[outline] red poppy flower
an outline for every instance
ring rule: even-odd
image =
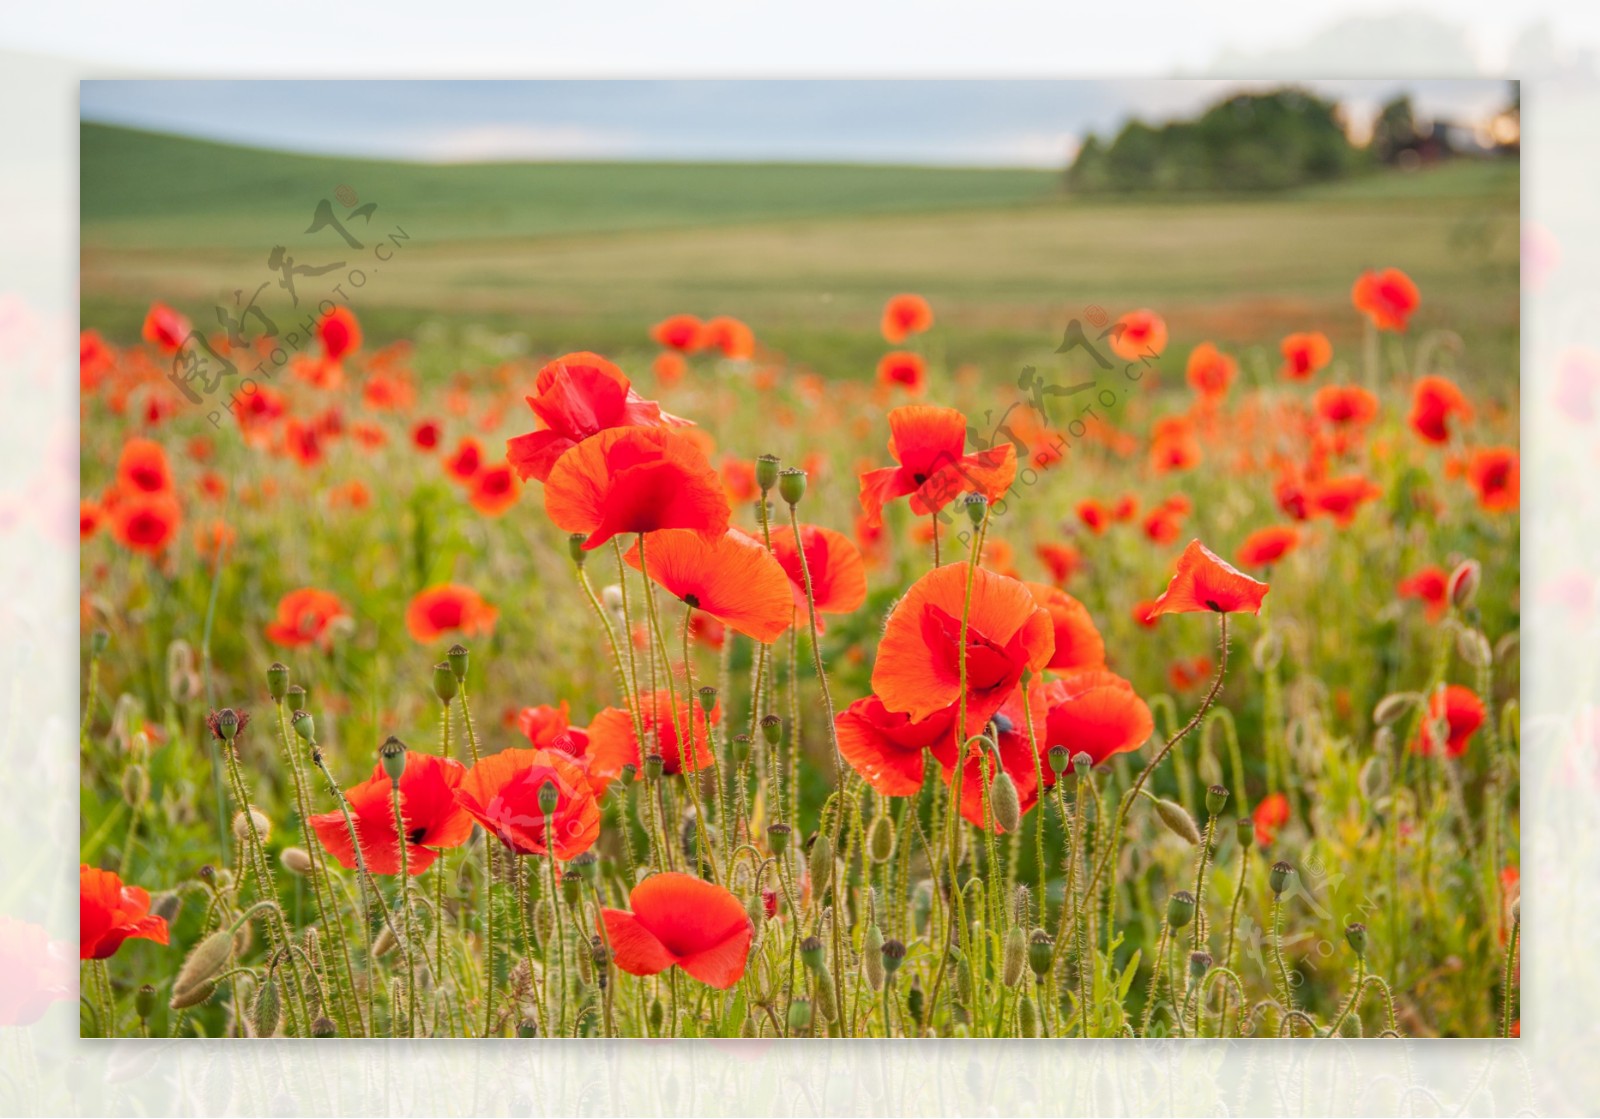
[[[69,944],[52,940],[41,926],[6,915],[0,915],[0,974],[6,977],[6,987],[0,990],[0,1026],[29,1026],[39,1021],[53,1002],[70,1000],[77,989],[67,953]]]
[[[546,481],[554,464],[567,450],[601,431],[626,427],[683,426],[690,422],[662,412],[655,402],[644,400],[631,388],[631,383],[617,366],[596,354],[578,351],[556,359],[540,369],[535,382],[536,395],[525,398],[544,428],[515,437],[507,442],[507,459],[521,478]]]
[[[732,988],[745,973],[753,935],[751,922],[738,898],[722,887],[684,873],[667,872],[651,875],[633,887],[629,896],[630,911],[607,908],[600,911],[606,939],[617,967],[631,975],[652,976],[675,966],[701,982],[718,989]]]
[[[1475,451],[1467,467],[1467,477],[1476,492],[1481,506],[1489,512],[1501,512],[1517,509],[1520,499],[1520,460],[1517,450],[1508,446],[1499,446]]]
[[[1159,614],[1156,610],[1157,600],[1141,600],[1135,604],[1130,614],[1138,624],[1145,628],[1153,628],[1159,623]]]
[[[116,352],[96,330],[89,330],[80,332],[80,388],[85,397],[99,388],[106,375],[116,367]]]
[[[338,363],[347,355],[359,349],[362,339],[362,332],[355,316],[347,307],[335,307],[317,324],[317,335],[325,356],[329,362]]]
[[[418,423],[412,430],[411,437],[414,446],[423,451],[431,451],[437,448],[442,438],[442,430],[438,422],[431,420],[426,420]]]
[[[1312,512],[1329,514],[1341,528],[1350,525],[1363,504],[1382,496],[1382,489],[1363,475],[1353,474],[1317,483],[1309,489],[1308,499]]]
[[[1035,553],[1048,571],[1052,579],[1058,584],[1065,584],[1083,565],[1082,555],[1072,545],[1050,542],[1035,545]]]
[[[116,484],[129,492],[149,494],[166,492],[173,489],[173,477],[166,453],[160,444],[146,438],[132,438],[125,443],[120,454],[116,474]]]
[[[712,543],[726,533],[731,511],[720,481],[694,436],[668,429],[635,427],[606,430],[584,441],[559,459],[546,481],[545,508],[554,524],[570,533],[589,533],[584,549],[595,549],[620,533],[651,532],[668,529],[692,529]]]
[[[1094,499],[1085,499],[1076,506],[1076,514],[1085,527],[1095,534],[1102,534],[1112,521],[1111,513],[1103,503]]]
[[[685,771],[697,773],[717,763],[710,747],[705,715],[697,700],[693,705],[681,700],[674,709],[668,691],[641,694],[641,715],[646,741],[655,735],[655,747],[662,757],[664,774],[675,775]],[[590,778],[598,783],[601,790],[629,764],[638,769],[642,764],[641,750],[634,734],[632,717],[626,709],[612,707],[601,710],[591,722],[589,729]],[[685,723],[692,725],[692,752],[686,760],[680,747],[679,726]],[[720,704],[713,704],[710,718],[712,726],[720,722]]]
[[[876,791],[888,796],[913,796],[920,790],[924,779],[925,765],[924,751],[939,741],[948,741],[954,717],[953,709],[947,709],[917,723],[904,713],[890,712],[876,696],[868,696],[854,702],[835,719],[840,756]]]
[[[922,395],[926,380],[926,364],[921,355],[907,351],[893,351],[880,358],[876,373],[878,384],[887,387],[903,387],[913,395]]]
[[[484,454],[482,446],[476,438],[468,436],[461,440],[454,451],[444,461],[445,471],[455,482],[462,484],[470,484],[484,465]]]
[[[1062,590],[1047,584],[1030,582],[1025,584],[1038,604],[1050,614],[1054,633],[1054,651],[1046,667],[1061,672],[1103,668],[1105,661],[1105,648],[1103,640],[1087,608],[1074,597]]]
[[[889,710],[905,712],[920,721],[960,700],[962,664],[965,660],[967,680],[967,726],[961,729],[962,738],[978,732],[1019,683],[1024,671],[1040,672],[1054,652],[1053,625],[1049,613],[1038,606],[1026,584],[979,568],[972,573],[972,589],[964,649],[960,646],[968,571],[966,564],[956,563],[937,568],[914,583],[890,614],[878,652],[872,676],[873,689]]]
[[[1404,272],[1394,268],[1388,268],[1380,272],[1368,271],[1359,276],[1352,290],[1352,301],[1356,309],[1366,314],[1377,329],[1389,331],[1406,331],[1409,318],[1420,304],[1420,295],[1416,286]]]
[[[1186,366],[1186,378],[1193,391],[1204,400],[1215,401],[1225,396],[1238,373],[1238,365],[1235,359],[1221,352],[1211,342],[1202,342],[1191,351]]]
[[[901,345],[909,335],[925,332],[932,326],[934,319],[932,310],[927,301],[920,296],[912,294],[899,294],[889,299],[885,306],[880,325],[883,336],[891,345]]]
[[[663,388],[669,388],[677,384],[688,371],[688,362],[681,353],[669,350],[661,353],[653,361],[652,368],[657,385]]]
[[[1114,329],[1110,337],[1110,345],[1113,352],[1126,361],[1138,361],[1144,358],[1159,356],[1165,349],[1169,337],[1164,319],[1149,309],[1139,309],[1122,316],[1118,321],[1119,329]]]
[[[551,747],[560,736],[570,731],[568,701],[562,700],[558,707],[543,705],[524,707],[515,714],[516,728],[527,737],[531,745],[536,749]],[[587,733],[583,731],[583,741],[587,743]]]
[[[151,305],[143,324],[142,336],[145,341],[167,352],[176,352],[191,333],[191,326],[189,320],[165,304],[157,302]]]
[[[1313,396],[1313,406],[1317,414],[1324,420],[1337,428],[1353,428],[1362,427],[1372,422],[1378,416],[1379,402],[1373,394],[1360,386],[1348,385],[1328,385],[1319,389]]]
[[[649,577],[691,608],[704,611],[747,636],[764,643],[772,642],[790,626],[794,607],[789,582],[782,567],[759,542],[735,528],[710,541],[692,530],[669,530],[651,533],[644,544]],[[640,546],[637,541],[624,557],[633,568],[640,569]]]
[[[1471,738],[1485,721],[1485,704],[1471,689],[1458,685],[1450,685],[1430,696],[1426,717],[1417,737],[1411,744],[1412,752],[1425,756],[1437,755],[1442,747],[1438,739],[1438,730],[1443,730],[1445,740],[1442,745],[1443,754],[1451,758],[1461,757],[1466,751]]]
[[[1255,832],[1256,843],[1263,846],[1270,845],[1276,838],[1279,829],[1288,823],[1291,815],[1291,808],[1287,798],[1282,792],[1275,792],[1266,796],[1257,805],[1252,814]]]
[[[1264,527],[1251,533],[1241,545],[1236,555],[1237,562],[1243,567],[1260,567],[1273,565],[1292,552],[1298,545],[1300,537],[1299,529],[1291,525]]]
[[[1447,443],[1450,438],[1449,419],[1457,417],[1464,422],[1472,418],[1473,409],[1460,389],[1448,378],[1437,375],[1428,375],[1418,379],[1413,391],[1413,404],[1409,422],[1414,431],[1427,442],[1438,444]]]
[[[320,642],[326,648],[331,642],[332,635],[329,628],[335,619],[350,616],[350,611],[338,597],[330,592],[308,587],[289,592],[279,601],[275,619],[266,626],[265,632],[268,639],[277,644],[290,647],[298,647]]]
[[[459,847],[471,837],[473,822],[455,795],[467,771],[458,761],[431,754],[408,750],[400,783],[401,816],[404,823],[407,871],[412,877],[423,873],[435,862],[438,850]],[[380,763],[368,779],[343,792],[364,863],[371,874],[398,874],[401,868],[399,840],[394,818],[391,782]],[[344,810],[312,815],[307,820],[325,849],[346,868],[355,869],[358,864]]]
[[[856,610],[864,603],[867,591],[863,558],[851,539],[836,531],[819,526],[802,524],[799,530],[816,608],[819,613],[847,614]],[[805,581],[793,530],[788,525],[771,529],[772,553],[789,581],[798,618],[804,619],[807,613]],[[824,628],[820,616],[817,628]]]
[[[1118,522],[1127,522],[1136,518],[1140,508],[1139,500],[1135,495],[1127,494],[1118,499],[1111,511],[1112,518]]]
[[[1192,423],[1186,416],[1169,416],[1156,420],[1152,427],[1152,438],[1150,452],[1150,464],[1153,471],[1159,474],[1188,470],[1198,465],[1202,458],[1201,448]]]
[[[863,509],[875,524],[881,520],[882,505],[894,498],[910,495],[911,510],[920,516],[939,511],[964,491],[981,492],[992,502],[998,500],[1011,485],[1016,469],[1015,447],[1009,442],[969,455],[964,453],[967,425],[962,413],[954,409],[925,405],[907,405],[892,410],[888,416],[891,433],[889,452],[899,465],[863,473],[860,480],[860,499]]]
[[[133,493],[119,496],[110,512],[112,536],[123,546],[134,551],[158,556],[176,536],[182,521],[182,510],[176,498],[169,492]]]
[[[104,519],[105,515],[99,503],[88,499],[80,499],[80,541],[89,539],[98,531]]]
[[[665,348],[684,353],[695,352],[705,346],[704,325],[697,317],[685,313],[671,316],[652,327],[650,332],[652,339]]]
[[[1036,758],[1027,731],[1027,714],[1023,711],[1022,690],[1018,687],[991,717],[995,741],[999,751],[999,770],[1009,775],[1018,793],[1020,810],[1026,814],[1038,802],[1040,770],[1049,768],[1042,758]],[[997,775],[996,760],[992,753],[986,758],[978,743],[967,750],[963,768],[963,786],[960,793],[960,810],[964,819],[979,829],[984,827],[984,791],[985,777],[991,784]],[[940,764],[943,778],[947,786],[952,782],[957,744],[947,734],[930,745],[930,752]],[[1046,719],[1046,702],[1043,688],[1030,690],[1035,735],[1043,733]],[[997,819],[993,823],[996,834],[1004,834],[1006,830]],[[947,727],[954,720],[953,709],[944,720]]]
[[[1210,679],[1215,667],[1211,659],[1203,655],[1176,661],[1168,669],[1168,681],[1175,692],[1185,692],[1195,688]]]
[[[489,517],[499,517],[515,505],[519,496],[521,485],[509,465],[502,464],[484,468],[473,478],[468,491],[469,501],[478,512]]]
[[[753,332],[748,325],[737,319],[725,315],[709,319],[704,325],[703,342],[706,348],[719,350],[729,360],[749,360],[755,353],[755,340]]]
[[[1047,713],[1042,728],[1036,727],[1041,752],[1060,744],[1072,755],[1087,752],[1093,765],[1100,765],[1116,754],[1142,749],[1154,730],[1153,715],[1126,679],[1103,669],[1076,672],[1050,682],[1041,690]],[[1054,784],[1054,772],[1046,765],[1043,771],[1047,787]]]
[[[600,809],[583,766],[570,755],[554,748],[541,750],[512,748],[483,758],[464,774],[456,791],[456,800],[469,815],[512,850],[521,854],[542,855],[546,853],[546,815],[540,803],[540,793],[545,784],[553,784],[557,791],[556,806],[549,816],[549,828],[555,857],[566,862],[590,848],[600,834]]]
[[[413,639],[420,643],[434,642],[447,632],[459,632],[465,636],[491,633],[497,617],[497,609],[483,600],[476,591],[463,585],[441,584],[424,589],[411,599],[406,612],[406,626]]]
[[[1165,592],[1156,599],[1151,611],[1152,616],[1178,612],[1258,613],[1269,586],[1240,572],[1214,554],[1196,539],[1191,541],[1179,559],[1175,573]]]
[[[112,957],[127,939],[146,939],[162,945],[168,944],[169,929],[165,918],[149,914],[150,898],[145,889],[124,884],[116,873],[80,864],[80,958],[101,960]]]
[[[1147,538],[1157,544],[1169,544],[1176,540],[1181,532],[1185,514],[1163,507],[1155,510],[1146,518],[1143,528]]]
[[[1402,598],[1416,598],[1426,603],[1426,616],[1430,621],[1437,620],[1444,612],[1448,605],[1448,575],[1441,567],[1430,565],[1401,580],[1397,586],[1397,595]]]
[[[1320,332],[1293,333],[1283,339],[1280,348],[1284,361],[1281,371],[1283,378],[1291,380],[1306,380],[1330,363],[1332,355],[1332,347],[1326,336]]]

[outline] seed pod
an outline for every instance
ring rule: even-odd
[[[458,693],[459,684],[448,662],[442,661],[433,666],[432,677],[432,687],[437,698],[443,703],[448,705]]]
[[[275,702],[281,702],[287,693],[290,680],[290,671],[288,667],[280,662],[274,662],[267,670],[266,677],[269,694]]]
[[[886,977],[892,977],[900,967],[906,954],[906,946],[899,939],[889,939],[883,943],[881,950],[882,960]]]
[[[1236,823],[1237,838],[1241,847],[1247,849],[1253,845],[1255,837],[1254,821],[1249,817],[1240,817]]]
[[[1362,923],[1356,922],[1346,926],[1345,933],[1347,943],[1360,959],[1365,957],[1368,941],[1368,928]]]
[[[806,491],[807,472],[798,468],[791,467],[780,469],[778,483],[780,497],[791,507],[796,506],[802,499]]]
[[[919,1033],[924,1023],[924,1014],[926,1009],[924,993],[918,980],[914,979],[912,985],[907,994],[906,1006]]]
[[[203,1004],[215,993],[216,985],[214,981],[207,980],[196,987],[180,990],[176,989],[169,1003],[169,1008],[173,1010],[184,1010]]]
[[[458,682],[464,681],[470,666],[470,655],[468,649],[463,645],[458,643],[451,646],[447,653],[447,661]]]
[[[1213,818],[1219,816],[1227,804],[1229,797],[1229,790],[1223,786],[1219,784],[1210,786],[1207,790],[1205,803],[1208,815]]]
[[[861,958],[864,974],[871,989],[875,992],[882,989],[886,976],[883,954],[884,943],[881,931],[876,924],[871,924],[865,933]]]
[[[1019,1006],[1019,1032],[1023,1038],[1035,1038],[1039,1036],[1038,1012],[1031,996],[1025,993]]]
[[[826,835],[819,833],[814,838],[808,858],[808,868],[811,880],[813,898],[820,898],[828,887],[833,871],[833,856],[831,844]]]
[[[1089,775],[1093,767],[1093,758],[1089,753],[1080,751],[1072,756],[1072,764],[1076,776],[1081,780]]]
[[[533,1039],[539,1036],[538,1023],[531,1017],[523,1017],[517,1025],[517,1037],[521,1039]]]
[[[1002,977],[1005,986],[1014,987],[1021,981],[1028,956],[1026,938],[1021,926],[1013,925],[1007,936],[1004,946]]]
[[[1155,803],[1158,816],[1170,831],[1192,845],[1198,846],[1201,842],[1201,835],[1195,822],[1185,808],[1175,802],[1158,798]]]
[[[224,969],[233,954],[234,946],[234,930],[224,928],[211,934],[200,942],[187,956],[174,982],[174,994],[188,992],[211,980]]]
[[[874,863],[881,864],[887,863],[893,855],[896,837],[893,821],[887,813],[880,813],[874,817],[867,834],[867,848],[869,856]]]
[[[1274,895],[1281,895],[1287,887],[1290,879],[1295,873],[1293,865],[1281,860],[1272,865],[1269,872],[1269,885]]]
[[[996,825],[1005,832],[1014,832],[1019,825],[1021,812],[1019,795],[1015,783],[1009,774],[1002,770],[996,775],[991,785],[990,794],[991,809]]]
[[[768,493],[778,482],[781,463],[779,457],[771,454],[764,454],[757,457],[755,470],[756,480],[760,491],[764,494]]]
[[[1053,953],[1053,941],[1047,932],[1040,928],[1035,928],[1030,936],[1028,946],[1028,963],[1036,978],[1042,981],[1051,968]]]
[[[768,826],[767,832],[769,847],[774,856],[782,857],[787,847],[792,831],[790,825],[783,823],[775,823]]]
[[[974,492],[966,495],[962,501],[969,520],[974,527],[980,526],[983,522],[987,513],[988,505],[988,500],[985,494]]]
[[[782,734],[782,720],[778,715],[769,714],[762,717],[760,721],[760,727],[764,738],[769,746],[777,746],[781,740]]]
[[[1170,896],[1167,913],[1168,926],[1174,930],[1186,927],[1192,920],[1195,914],[1196,902],[1195,896],[1187,890],[1179,890]]]
[[[109,632],[102,628],[97,628],[91,633],[90,646],[91,656],[97,658],[104,654],[109,644],[110,637]]]
[[[1202,950],[1192,951],[1189,958],[1189,974],[1192,980],[1197,981],[1204,977],[1211,967],[1213,962],[1213,958],[1210,953]]]
[[[257,1037],[270,1038],[277,1032],[281,1016],[281,1004],[275,978],[270,972],[257,991],[251,1010],[251,1023]]]
[[[226,742],[232,742],[241,726],[241,720],[237,712],[231,708],[224,708],[214,714],[214,722],[217,736]]]
[[[137,1016],[142,1020],[148,1020],[154,1010],[156,997],[156,990],[151,984],[143,984],[136,990],[134,1002]]]
[[[299,847],[286,847],[279,853],[279,862],[290,872],[299,876],[309,875],[313,869],[313,861],[308,851]]]
[[[815,1008],[825,1022],[834,1022],[838,1020],[838,1002],[835,981],[825,965],[816,970],[814,989]]]
[[[299,737],[304,741],[310,742],[315,738],[314,721],[312,716],[305,710],[298,709],[293,712],[292,719],[292,726]]]
[[[790,1002],[787,1013],[787,1023],[791,1033],[803,1031],[810,1027],[812,1019],[811,1003],[804,999],[795,999]]]
[[[1070,753],[1065,746],[1057,744],[1048,748],[1047,757],[1050,768],[1055,775],[1059,779],[1071,763]]]
[[[802,964],[809,970],[816,972],[824,966],[824,946],[822,940],[816,936],[810,936],[805,938],[800,942],[798,950]]]
[[[379,749],[379,760],[384,772],[392,784],[398,786],[403,776],[407,763],[407,746],[399,739],[391,734]]]
[[[659,779],[664,771],[664,756],[658,752],[652,752],[645,757],[645,773],[648,779],[653,781]]]
[[[264,845],[271,836],[271,823],[267,816],[252,804],[249,809],[248,821],[244,811],[236,812],[232,822],[232,832],[237,842],[244,844],[250,839],[250,823],[253,822],[255,833]]]
[[[325,1016],[320,1016],[313,1021],[311,1029],[312,1037],[317,1038],[331,1038],[339,1036],[336,1024],[330,1019]]]

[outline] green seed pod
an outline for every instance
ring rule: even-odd
[[[664,757],[659,753],[653,752],[645,757],[645,771],[647,778],[653,781],[660,778],[664,771]]]
[[[458,693],[459,684],[447,661],[442,661],[433,666],[432,677],[432,684],[435,695],[443,703],[448,705]]]
[[[576,905],[581,896],[582,880],[575,874],[570,872],[570,866],[568,872],[563,874],[560,884],[563,900],[570,906]]]
[[[802,964],[809,970],[816,972],[824,967],[824,946],[822,940],[816,936],[810,936],[805,938],[800,942],[798,950]]]
[[[447,653],[447,661],[458,682],[463,681],[469,669],[470,655],[468,649],[463,645],[458,643],[451,646]]]
[[[970,523],[975,527],[982,525],[988,510],[988,499],[984,494],[974,492],[966,495],[963,502],[964,508]]]
[[[275,702],[281,702],[287,693],[290,681],[290,671],[287,666],[279,662],[275,662],[267,669],[266,676],[269,694]]]
[[[1287,887],[1290,879],[1295,873],[1293,866],[1285,861],[1277,861],[1271,867],[1269,873],[1269,885],[1274,895],[1281,895]]]
[[[1192,951],[1189,958],[1189,974],[1192,980],[1197,981],[1204,977],[1211,967],[1213,962],[1213,958],[1210,953],[1202,950]]]
[[[313,1038],[334,1038],[338,1036],[338,1030],[336,1024],[325,1016],[314,1019],[311,1029]]]
[[[795,999],[790,1002],[787,1014],[787,1024],[792,1034],[809,1029],[812,1021],[812,1014],[810,1001],[803,999]]]
[[[1071,763],[1070,754],[1066,747],[1058,744],[1049,748],[1047,752],[1049,767],[1059,780]]]
[[[169,1003],[169,1008],[173,1010],[183,1010],[198,1006],[209,1000],[216,990],[216,982],[207,980],[195,987],[180,990],[176,989]]]
[[[814,997],[816,1010],[825,1022],[834,1022],[838,1020],[838,1002],[835,981],[825,965],[815,970]]]
[[[1019,1032],[1023,1038],[1037,1038],[1039,1034],[1038,1012],[1031,995],[1024,994],[1018,1009],[1019,1023]]]
[[[819,833],[814,838],[808,858],[808,866],[814,898],[820,898],[827,889],[833,873],[833,854],[831,844],[826,835]]]
[[[1019,795],[1015,783],[1009,774],[1002,769],[993,780],[990,790],[990,803],[994,820],[1000,829],[1006,832],[1014,832],[1020,824],[1021,811]]]
[[[215,713],[215,725],[218,736],[225,742],[232,742],[240,728],[241,722],[238,713],[231,708],[224,708]]]
[[[891,977],[897,972],[906,954],[906,946],[899,939],[889,939],[883,943],[881,950],[882,961],[886,977]]]
[[[97,658],[104,654],[109,645],[110,637],[109,632],[102,628],[98,628],[91,633],[90,646],[91,657]]]
[[[281,1004],[275,977],[269,973],[258,990],[251,1009],[251,1023],[257,1037],[270,1038],[277,1032],[281,1016]]]
[[[578,569],[583,569],[588,554],[584,547],[588,535],[581,533],[574,533],[569,535],[567,540],[569,556]]]
[[[234,931],[224,928],[209,935],[193,948],[182,965],[173,985],[175,994],[189,992],[210,981],[226,967],[234,951]]]
[[[773,855],[781,857],[787,848],[792,832],[790,825],[783,823],[775,823],[768,826],[767,833],[770,849]]]
[[[1187,890],[1180,890],[1171,895],[1168,906],[1167,917],[1168,924],[1171,929],[1180,929],[1185,927],[1193,920],[1196,904],[1195,896]]]
[[[780,470],[778,482],[780,497],[791,507],[796,506],[802,499],[806,491],[807,473],[802,469],[790,467]]]
[[[309,695],[307,688],[299,684],[292,684],[286,692],[285,701],[291,712],[303,709],[308,709]]]
[[[1075,774],[1081,780],[1087,777],[1093,769],[1093,757],[1086,752],[1080,751],[1072,756],[1072,763]]]
[[[780,716],[773,714],[769,714],[762,717],[760,721],[760,727],[764,738],[769,746],[777,746],[782,738],[782,720]]]
[[[1208,815],[1213,818],[1219,816],[1225,807],[1229,798],[1229,790],[1221,785],[1212,785],[1207,790],[1205,803]]]
[[[1028,946],[1028,963],[1036,978],[1042,981],[1051,969],[1053,955],[1053,940],[1045,930],[1036,927],[1030,936]]]
[[[1169,830],[1192,845],[1198,846],[1201,842],[1201,835],[1194,820],[1183,806],[1172,801],[1158,798],[1155,803],[1157,814]]]
[[[407,756],[407,748],[403,742],[396,737],[391,735],[381,746],[379,752],[380,763],[391,784],[397,786],[400,782],[406,768]]]
[[[560,792],[554,780],[547,778],[541,785],[538,792],[538,803],[542,814],[548,817],[556,811],[559,802]]]
[[[137,1016],[143,1021],[148,1020],[155,1008],[156,996],[156,989],[151,984],[143,984],[136,990],[134,1002]]]
[[[1014,924],[1008,933],[1004,944],[1002,978],[1006,987],[1014,987],[1021,981],[1027,961],[1028,954],[1026,937],[1021,927]]]
[[[1239,844],[1243,848],[1248,849],[1253,845],[1255,837],[1254,821],[1249,817],[1240,817],[1236,823],[1236,831]]]
[[[530,1017],[525,1017],[518,1022],[517,1029],[517,1037],[523,1039],[532,1039],[539,1037],[539,1029],[536,1021]]]
[[[876,864],[885,864],[893,856],[896,837],[893,821],[887,813],[880,813],[874,817],[867,834],[867,850],[870,858]]]
[[[1357,922],[1346,926],[1345,933],[1347,943],[1359,958],[1365,958],[1368,943],[1368,929],[1363,923]]]
[[[757,484],[762,493],[766,494],[778,483],[781,463],[777,455],[763,454],[758,457],[755,470]]]
[[[301,739],[308,742],[313,740],[315,736],[314,721],[311,715],[306,710],[294,710],[292,717],[292,727]]]
[[[592,883],[598,881],[599,865],[599,856],[591,849],[574,856],[566,865],[566,869],[574,874],[578,879]]]
[[[759,1025],[753,1016],[747,1015],[741,1023],[740,1030],[740,1037],[743,1039],[756,1039],[759,1035]]]
[[[864,935],[861,958],[864,974],[870,989],[876,992],[882,989],[886,976],[883,954],[883,936],[877,924],[871,924]]]

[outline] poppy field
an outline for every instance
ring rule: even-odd
[[[1254,335],[1204,334],[1153,298],[1067,309],[1022,367],[999,357],[953,360],[964,308],[901,284],[875,292],[849,338],[878,355],[868,376],[828,376],[769,339],[762,321],[698,305],[605,331],[606,351],[539,352],[483,332],[373,330],[359,299],[327,301],[278,371],[282,338],[212,331],[204,307],[147,302],[137,332],[82,322],[82,1031],[86,1036],[555,1037],[1159,1037],[1502,1036],[1518,1032],[1518,377],[1452,299],[1380,262],[1344,277],[1338,301],[1281,328],[1274,314],[1241,318]],[[175,379],[199,341],[235,367],[277,370],[194,403]]]

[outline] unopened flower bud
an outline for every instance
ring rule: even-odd
[[[1002,980],[1006,987],[1014,987],[1021,981],[1027,961],[1028,950],[1026,937],[1022,928],[1014,924],[1007,935],[1004,945],[1002,960]]]
[[[1200,845],[1201,835],[1195,822],[1186,809],[1178,803],[1157,797],[1155,804],[1158,816],[1170,831],[1192,845]]]
[[[1269,871],[1269,886],[1275,895],[1281,895],[1287,887],[1290,879],[1295,873],[1293,865],[1281,860],[1272,865]]]
[[[1391,726],[1400,720],[1415,702],[1417,697],[1414,693],[1391,693],[1380,700],[1373,710],[1373,720],[1376,725],[1382,727]]]
[[[810,875],[813,897],[820,898],[826,890],[832,877],[833,867],[833,854],[831,844],[826,835],[819,833],[814,838],[808,858],[808,870]]]
[[[232,821],[232,831],[236,841],[243,845],[249,840],[252,823],[256,835],[263,844],[267,842],[271,833],[271,824],[269,818],[260,810],[253,805],[248,808],[248,817],[244,810],[236,813]]]
[[[338,1030],[336,1024],[326,1016],[321,1016],[313,1021],[311,1029],[313,1038],[333,1038],[338,1036]]]
[[[868,830],[866,844],[869,857],[874,863],[882,865],[890,860],[894,851],[896,836],[894,824],[888,813],[879,812],[874,818]]]
[[[215,980],[206,980],[193,987],[175,990],[168,1004],[171,1010],[189,1009],[204,1003],[215,993],[216,985]]]
[[[786,503],[792,507],[798,504],[806,493],[807,473],[802,469],[790,467],[782,469],[779,474],[778,485],[780,496]]]
[[[1283,649],[1282,639],[1277,629],[1269,628],[1255,643],[1252,649],[1252,661],[1257,671],[1264,673],[1273,669],[1280,662]]]
[[[759,456],[756,462],[756,480],[759,488],[763,494],[767,493],[778,483],[781,462],[777,456],[769,454],[764,454]]]
[[[151,785],[149,776],[144,766],[133,762],[124,769],[121,786],[124,801],[131,808],[138,809],[143,806],[149,796]]]
[[[995,822],[1002,831],[1014,832],[1020,824],[1021,809],[1018,791],[1014,781],[1009,774],[1002,770],[996,776],[991,784],[990,793],[991,808]]]
[[[459,682],[463,681],[469,669],[470,653],[464,645],[458,643],[451,646],[447,653],[447,662],[451,671]]]
[[[391,736],[380,746],[379,757],[382,768],[392,785],[398,785],[406,769],[407,759],[407,746],[395,736]]]
[[[1196,905],[1195,895],[1186,890],[1179,890],[1170,896],[1167,913],[1168,926],[1173,929],[1180,929],[1187,926],[1194,917]]]
[[[1039,1033],[1038,1011],[1031,995],[1025,993],[1018,1007],[1018,1022],[1020,1035],[1024,1038],[1037,1038]]]
[[[1480,668],[1488,667],[1493,662],[1493,651],[1485,635],[1476,629],[1465,627],[1458,631],[1456,643],[1458,652],[1464,662],[1473,667]]]
[[[610,613],[617,614],[623,611],[624,604],[624,594],[619,584],[608,584],[602,588],[601,595],[602,604]]]
[[[232,956],[234,948],[234,930],[223,928],[211,934],[198,943],[187,956],[173,984],[175,999],[180,995],[194,991],[207,984],[223,970]]]
[[[251,1007],[251,1024],[257,1037],[270,1038],[277,1032],[281,1017],[281,1003],[275,977],[269,972],[259,988]]]
[[[814,996],[815,1008],[825,1022],[835,1022],[839,1018],[837,991],[834,979],[825,964],[815,970]]]
[[[279,853],[279,861],[287,870],[299,876],[306,876],[312,872],[313,864],[311,856],[305,849],[298,847],[286,847]]]
[[[1482,568],[1476,559],[1468,559],[1459,564],[1450,575],[1447,583],[1449,599],[1454,607],[1459,610],[1465,609],[1473,603],[1482,580]]]
[[[1230,795],[1228,789],[1221,785],[1213,785],[1207,788],[1205,803],[1209,817],[1216,817],[1220,815],[1227,803]]]
[[[432,685],[436,696],[442,703],[449,704],[457,694],[459,689],[459,684],[448,662],[442,661],[433,666]]]
[[[290,673],[288,667],[280,662],[274,662],[267,670],[266,677],[269,694],[275,702],[281,702],[287,693],[289,687]]]

